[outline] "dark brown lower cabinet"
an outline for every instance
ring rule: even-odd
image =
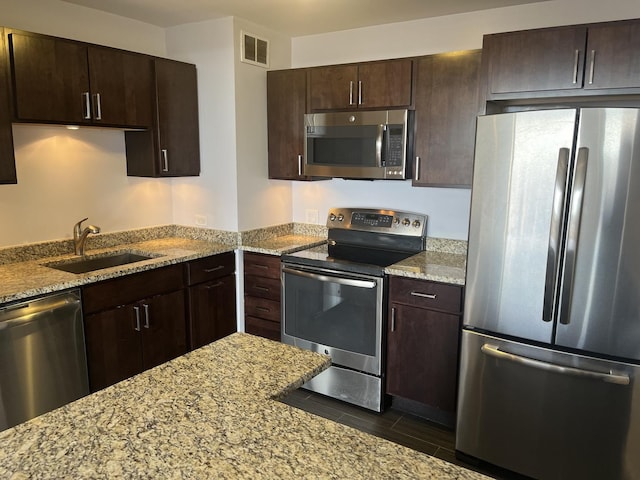
[[[184,265],[178,264],[166,267],[125,276],[83,287],[83,308],[90,386],[91,392],[96,391],[174,358],[187,352],[186,301],[184,286]]]
[[[159,295],[136,302],[85,316],[85,331],[91,391],[99,390],[181,355],[187,352],[185,313],[185,297],[183,289],[171,293]]]
[[[190,262],[188,266],[189,277],[189,331],[190,349],[196,349],[237,331],[235,280],[235,252],[229,252]]]
[[[281,340],[281,329],[280,318],[281,312],[280,257],[255,253],[244,252],[244,285],[245,295],[244,299],[245,311],[245,332],[279,341]]]
[[[389,310],[387,337],[386,393],[427,407],[421,412],[434,413],[434,420],[448,423],[455,417],[459,338],[461,323],[461,310],[462,291],[461,287],[399,277],[390,277]]]

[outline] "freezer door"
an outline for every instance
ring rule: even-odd
[[[465,324],[470,327],[549,343],[552,338],[554,307],[556,298],[561,236],[568,171],[570,167],[578,110],[566,109],[502,114],[478,118],[469,240],[465,303]]]
[[[578,152],[568,226],[565,266],[563,276],[561,305],[556,342],[561,345],[618,357],[640,360],[640,243],[640,111],[636,109],[609,109],[595,108],[581,110],[577,148]]]
[[[640,376],[640,366],[604,361],[582,356],[576,356],[499,339],[463,330],[462,340],[460,381],[456,435],[456,450],[491,463],[537,479],[640,479],[640,385],[636,381]]]

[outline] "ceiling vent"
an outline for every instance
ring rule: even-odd
[[[245,32],[241,32],[241,61],[247,63],[267,68],[269,67],[268,40],[260,38],[252,34]]]

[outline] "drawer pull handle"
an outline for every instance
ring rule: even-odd
[[[265,292],[269,292],[270,290],[269,288],[258,285],[256,285],[255,284],[254,289]]]
[[[256,306],[256,309],[262,311],[266,312],[270,312],[270,309],[265,307],[260,306]]]
[[[437,297],[437,295],[435,294],[430,294],[412,291],[410,294],[413,296],[435,300]]]
[[[223,282],[217,282],[217,283],[210,285],[205,286],[205,289],[208,290],[212,289],[217,288],[223,285]]]
[[[254,264],[255,267],[258,268],[266,270],[270,268],[269,267],[268,265],[260,264]]]
[[[212,268],[204,269],[204,272],[207,273],[211,273],[220,270],[224,268],[224,265],[220,265]]]

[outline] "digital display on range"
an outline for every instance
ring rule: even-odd
[[[381,214],[368,213],[354,212],[351,221],[352,225],[362,225],[378,227],[384,227],[389,228],[392,226],[393,216],[389,215]]]

